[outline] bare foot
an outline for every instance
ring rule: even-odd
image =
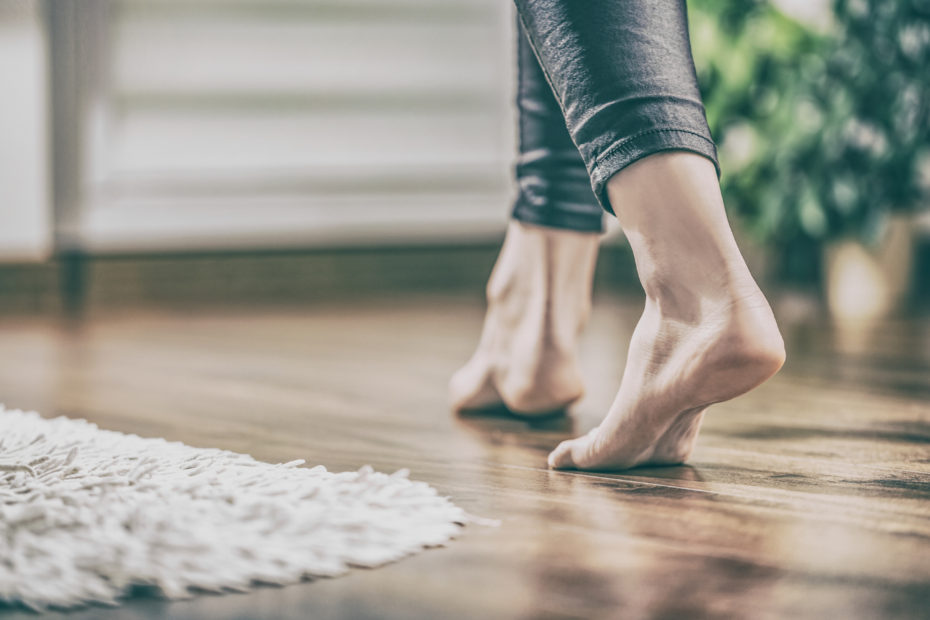
[[[686,461],[692,450],[707,406],[734,398],[758,386],[778,371],[785,360],[784,346],[769,305],[750,274],[738,250],[727,221],[713,165],[702,156],[684,152],[664,152],[640,160],[611,178],[607,193],[630,242],[647,298],[644,313],[633,335],[620,391],[603,423],[586,436],[561,443],[549,457],[551,467],[603,470],[617,470],[648,464],[677,464]]]
[[[470,361],[451,378],[450,385],[452,406],[456,411],[482,409],[503,404],[512,412],[525,415],[543,415],[562,410],[583,395],[583,388],[576,357],[576,345],[582,328],[590,311],[592,281],[600,239],[598,234],[584,233],[534,226],[514,221],[509,226],[505,242],[487,287],[488,309],[479,346]]]

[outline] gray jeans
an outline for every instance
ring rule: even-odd
[[[519,156],[516,168],[518,195],[512,217],[527,223],[579,231],[597,232],[602,230],[602,209],[613,213],[604,189],[610,177],[638,159],[663,150],[689,150],[711,159],[719,171],[716,150],[706,121],[691,54],[685,0],[515,0],[519,15],[518,71]]]

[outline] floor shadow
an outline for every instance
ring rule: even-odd
[[[569,433],[574,431],[575,426],[573,418],[569,416],[566,410],[560,410],[544,414],[531,416],[515,413],[502,404],[480,409],[457,412],[456,418],[465,426],[481,431],[506,429],[511,430],[562,432]]]
[[[812,439],[826,439],[872,441],[880,441],[892,443],[918,444],[923,445],[930,443],[930,425],[920,422],[889,421],[874,425],[872,428],[863,428],[796,426],[755,425],[749,426],[723,426],[714,429],[714,433],[735,438],[757,440],[770,440],[775,439],[797,441]]]
[[[491,461],[514,465],[546,467],[546,457],[560,442],[577,436],[576,420],[564,412],[558,412],[550,415],[529,417],[514,414],[505,407],[495,407],[476,411],[460,412],[455,417],[456,425],[478,440],[482,446],[488,450],[485,456]]]
[[[627,477],[631,477],[647,479],[653,479],[667,481],[692,482],[704,482],[705,480],[701,475],[700,470],[688,464],[680,464],[678,465],[668,465],[662,466],[650,465],[637,467],[623,472]]]

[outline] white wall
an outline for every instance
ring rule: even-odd
[[[0,4],[0,261],[42,260],[50,253],[52,246],[52,228],[48,164],[47,63],[47,48],[39,0],[3,0]]]
[[[92,88],[82,115],[82,194],[75,223],[79,245],[93,253],[420,242],[498,238],[506,226],[511,197],[510,167],[515,132],[512,108],[512,8],[495,0],[288,0],[272,3],[219,0],[191,4],[182,0],[111,0],[95,39],[106,42],[98,65],[99,86]]]

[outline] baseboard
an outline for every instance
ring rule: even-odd
[[[0,265],[0,315],[65,315],[67,310],[92,313],[143,308],[163,309],[193,307],[247,307],[292,305],[425,294],[457,294],[481,297],[500,248],[500,240],[486,244],[284,251],[91,256],[68,254],[40,264]],[[595,290],[639,290],[632,257],[626,246],[605,246],[600,254]]]

